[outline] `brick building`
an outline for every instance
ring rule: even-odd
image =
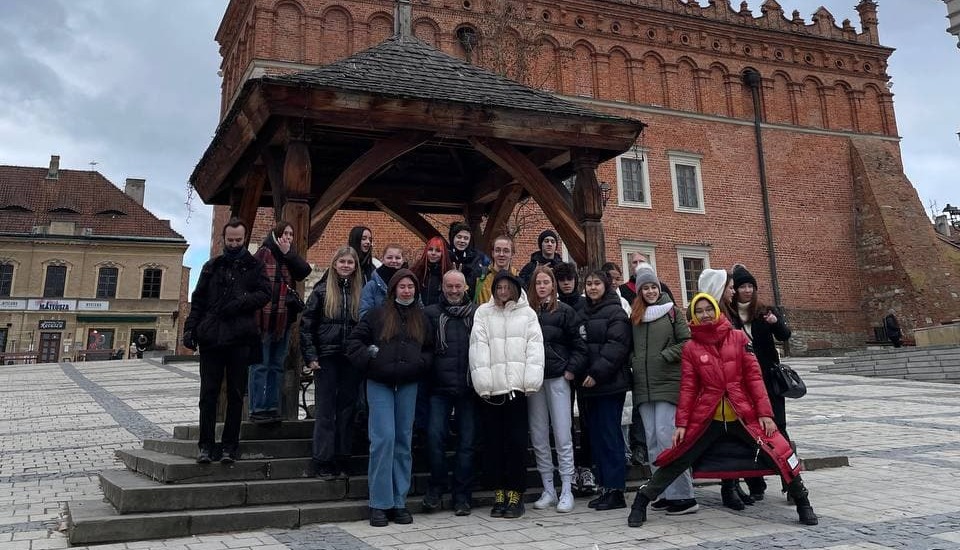
[[[876,2],[861,0],[858,5],[860,31],[821,8],[806,22],[796,10],[789,16],[776,0],[766,0],[754,14],[745,2],[734,8],[728,1],[643,0],[511,3],[506,0],[422,0],[412,8],[415,36],[447,54],[488,66],[592,109],[642,120],[648,126],[633,150],[599,168],[598,175],[610,190],[604,214],[607,259],[625,264],[630,251],[647,253],[662,279],[687,298],[701,269],[745,263],[758,279],[762,298],[772,303],[776,293],[794,328],[793,349],[803,353],[858,346],[873,338],[873,329],[888,308],[896,308],[907,329],[957,317],[960,289],[960,257],[937,238],[913,187],[903,173],[887,61],[893,50],[880,45]],[[227,112],[245,80],[265,75],[300,71],[341,59],[382,41],[393,33],[392,0],[231,0],[216,36],[223,59],[222,114]],[[349,227],[360,223],[372,227],[377,250],[388,241],[399,241],[417,254],[423,245],[385,214],[339,212],[308,256],[311,262],[325,266],[334,248],[345,242]],[[536,235],[546,224],[535,205],[527,205],[515,215],[519,266],[534,248]],[[272,222],[272,211],[259,212],[256,235]],[[218,206],[213,231],[218,232],[229,212]],[[433,218],[444,235],[450,219]]]
[[[87,355],[102,359],[121,350],[126,358],[130,343],[143,334],[147,344],[173,350],[178,341],[182,304],[186,304],[189,270],[182,262],[188,243],[170,227],[169,220],[160,220],[143,206],[145,180],[129,178],[121,191],[98,172],[60,169],[58,156],[53,156],[48,168],[0,166],[0,353],[37,353],[41,362],[82,359]]]

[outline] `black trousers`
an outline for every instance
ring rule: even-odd
[[[355,368],[344,355],[321,357],[318,361],[320,368],[314,372],[315,406],[312,452],[314,461],[319,464],[328,463],[336,459],[344,459],[352,455],[354,423],[363,374]]]
[[[523,492],[526,488],[526,463],[528,443],[528,423],[527,398],[520,393],[511,399],[506,396],[498,396],[480,401],[479,410],[482,422],[481,427],[483,435],[483,470],[489,488]]]
[[[232,346],[200,348],[200,389],[199,410],[200,422],[199,447],[212,450],[215,443],[216,416],[219,394],[222,383],[225,378],[227,404],[225,421],[221,437],[224,448],[235,450],[238,445],[244,395],[246,388],[248,369],[251,357],[251,345],[238,344]]]
[[[574,418],[571,427],[573,432],[574,450],[574,461],[577,468],[583,467],[590,468],[594,466],[591,441],[588,424],[589,410],[589,398],[585,398],[580,394],[579,390],[575,388],[571,393],[571,410],[572,412],[574,399],[576,400],[579,416]],[[579,438],[576,436],[579,428]]]

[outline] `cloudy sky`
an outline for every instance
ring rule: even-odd
[[[213,38],[228,0],[2,0],[0,23],[0,105],[0,165],[46,166],[52,153],[61,155],[61,168],[87,170],[92,166],[121,187],[126,177],[147,178],[146,206],[185,236],[191,245],[186,258],[195,279],[209,251],[211,209],[195,201],[187,208],[187,180],[215,130],[219,108],[220,87],[218,47]],[[880,42],[897,50],[889,62],[905,167],[925,206],[935,201],[939,210],[949,202],[959,204],[960,132],[960,54],[954,38],[946,33],[946,6],[939,0],[879,0]],[[848,17],[859,29],[856,0],[779,0],[788,14],[797,8],[806,19],[822,4],[840,21]],[[758,14],[760,0],[750,0],[750,6]]]

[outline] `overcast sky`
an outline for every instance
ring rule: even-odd
[[[145,206],[166,220],[191,243],[185,260],[195,280],[209,250],[211,209],[195,200],[187,209],[187,180],[215,131],[219,109],[220,88],[218,47],[213,38],[228,1],[221,0],[2,0],[0,19],[0,99],[0,165],[46,166],[52,153],[61,155],[61,168],[87,170],[92,166],[121,188],[127,176],[147,179]],[[941,210],[948,202],[960,203],[960,142],[956,133],[960,130],[960,55],[955,38],[947,34],[946,7],[942,0],[878,0],[881,44],[895,48],[889,67],[906,173],[917,189],[925,207],[935,201]],[[806,20],[822,4],[832,12],[838,24],[848,17],[859,30],[859,17],[854,8],[858,0],[779,0],[788,16],[796,8]],[[751,0],[750,7],[759,15],[760,0]]]

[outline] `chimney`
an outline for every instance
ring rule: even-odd
[[[48,172],[45,179],[52,180],[59,180],[59,165],[60,157],[57,155],[51,155]]]
[[[394,35],[403,38],[412,36],[411,13],[411,7],[410,0],[395,0],[395,14],[394,18],[395,24]]]
[[[142,206],[144,201],[145,183],[145,179],[127,178],[125,183],[124,192],[139,204]]]

